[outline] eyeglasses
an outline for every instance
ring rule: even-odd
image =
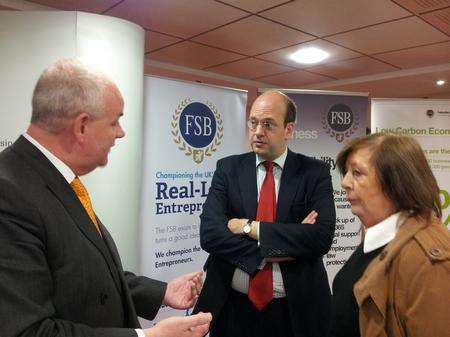
[[[258,125],[260,125],[264,131],[271,131],[275,129],[277,127],[276,124],[275,124],[269,120],[263,120],[259,121],[255,119],[250,119],[247,121],[247,125],[249,129],[253,131],[257,129]]]

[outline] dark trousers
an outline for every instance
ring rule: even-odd
[[[292,326],[286,298],[274,299],[261,311],[257,310],[248,298],[248,296],[231,289],[227,300],[222,309],[216,324],[212,328],[210,332],[210,337],[293,337]]]

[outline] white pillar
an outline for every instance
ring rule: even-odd
[[[60,58],[76,58],[108,74],[118,86],[124,96],[125,108],[121,122],[127,137],[117,141],[115,147],[111,151],[107,167],[97,170],[83,178],[90,192],[96,212],[111,232],[116,242],[125,267],[132,270],[137,270],[138,262],[137,232],[138,228],[141,173],[142,127],[143,113],[143,73],[144,51],[144,32],[141,27],[121,19],[82,12],[36,11],[0,11],[0,151],[17,138],[27,127],[31,114],[31,97],[34,86],[40,74],[49,65]]]

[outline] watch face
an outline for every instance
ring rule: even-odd
[[[245,234],[249,234],[251,230],[251,226],[248,224],[247,224],[243,227],[243,231]]]

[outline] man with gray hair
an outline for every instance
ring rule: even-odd
[[[137,316],[153,319],[162,303],[180,310],[192,307],[201,288],[202,272],[197,272],[180,276],[168,284],[123,271],[117,249],[111,236],[94,212],[88,193],[79,177],[107,164],[108,154],[116,139],[124,137],[124,132],[119,122],[124,103],[118,87],[104,75],[91,71],[77,61],[63,60],[48,67],[38,80],[33,94],[31,122],[26,132],[12,145],[0,154],[0,311],[0,337],[22,336],[107,337],[200,337],[207,332],[212,315],[203,313],[187,317],[170,317],[147,329],[140,329]]]

